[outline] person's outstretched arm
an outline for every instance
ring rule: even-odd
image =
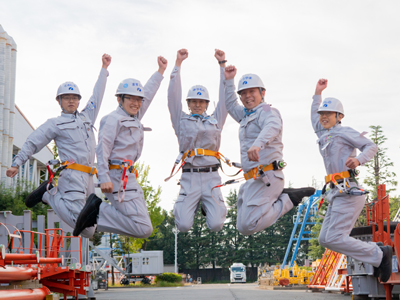
[[[159,67],[158,71],[153,74],[147,82],[145,86],[144,87],[144,97],[143,102],[139,110],[138,117],[139,120],[141,120],[151,103],[157,92],[164,77],[163,76],[167,66],[167,61],[164,57],[160,56],[157,58],[157,62]]]
[[[176,135],[179,137],[180,127],[180,121],[183,113],[182,110],[182,92],[180,72],[182,62],[188,57],[188,51],[185,49],[181,49],[177,51],[177,56],[174,69],[173,70],[170,77],[170,81],[168,91],[168,107],[170,114],[172,124]]]
[[[321,124],[320,124],[318,111],[319,107],[320,106],[322,101],[322,97],[321,95],[323,90],[327,87],[328,81],[327,79],[319,79],[316,86],[315,95],[313,96],[313,100],[311,108],[311,120],[314,131],[318,134],[317,132],[321,131],[323,128]]]
[[[13,178],[18,172],[18,168],[22,165],[35,154],[37,153],[48,144],[56,137],[56,133],[57,127],[53,119],[49,119],[28,136],[27,140],[23,145],[19,153],[14,157],[13,161],[17,166],[8,168],[6,172],[6,176]]]
[[[237,72],[237,69],[233,66],[229,66],[225,68],[225,99],[226,107],[228,111],[232,118],[238,122],[242,120],[245,115],[243,106],[238,103],[237,97],[236,90],[235,92],[234,78]]]
[[[225,52],[221,50],[217,49],[215,49],[215,56],[218,62],[220,66],[220,73],[219,94],[219,98],[218,103],[215,110],[214,115],[215,118],[218,122],[220,129],[222,129],[225,123],[228,112],[226,107],[225,100],[225,73],[224,75],[226,63],[223,61],[227,61],[225,59]]]
[[[98,115],[102,102],[106,86],[107,80],[109,73],[107,70],[111,62],[111,56],[107,54],[103,54],[102,59],[102,68],[99,75],[98,79],[94,87],[92,96],[90,98],[85,107],[82,111],[92,122],[94,124]]]

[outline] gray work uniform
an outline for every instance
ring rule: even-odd
[[[242,169],[245,173],[260,165],[268,165],[275,161],[281,161],[283,156],[282,131],[282,120],[278,110],[263,102],[253,109],[251,114],[246,115],[244,107],[238,103],[233,80],[225,80],[225,85],[226,105],[229,113],[233,119],[240,123],[239,133]],[[249,179],[240,187],[237,205],[237,225],[238,229],[242,234],[249,235],[262,230],[272,225],[283,215],[294,207],[288,195],[282,193],[284,186],[284,175],[282,170],[272,171],[265,172],[265,178]],[[256,146],[260,148],[258,162],[250,161],[248,157],[247,152],[251,146]],[[269,182],[270,186],[265,185]]]
[[[214,151],[218,151],[221,143],[221,132],[227,117],[227,113],[225,103],[223,82],[224,78],[224,68],[220,68],[220,76],[219,101],[215,110],[212,115],[208,115],[205,111],[201,117],[190,115],[182,111],[182,93],[180,73],[180,68],[175,66],[172,72],[168,92],[168,107],[170,112],[172,124],[179,143],[179,151],[184,152],[198,148],[206,149]],[[211,231],[217,231],[221,230],[226,218],[227,210],[220,189],[213,189],[214,200],[211,195],[211,189],[215,186],[221,184],[221,178],[217,171],[211,172],[188,172],[182,173],[180,181],[180,190],[179,195],[175,203],[173,213],[175,217],[175,223],[180,232],[185,232],[189,231],[193,224],[195,214],[201,199],[203,208],[206,213],[206,222]],[[184,169],[214,167],[220,164],[217,158],[210,156],[195,156],[187,158]]]
[[[94,88],[93,93],[86,106],[80,113],[68,114],[62,112],[60,117],[53,118],[48,120],[31,134],[29,136],[18,154],[14,159],[14,162],[19,165],[23,164],[34,154],[38,152],[49,143],[53,140],[58,148],[58,153],[59,157],[62,162],[68,161],[87,166],[94,167],[95,152],[96,143],[93,129],[102,101],[106,85],[108,73],[106,69],[102,68],[98,79]],[[75,227],[75,222],[85,203],[87,196],[94,192],[93,175],[75,170],[69,169],[65,169],[59,174],[57,192],[54,196],[46,192],[43,197],[43,201],[49,204],[63,221],[73,228]],[[82,233],[82,237],[91,237],[94,233],[96,227],[88,227]],[[54,189],[49,191],[53,193]]]
[[[135,174],[127,172],[128,180],[125,191],[125,196],[122,202],[119,202],[118,197],[123,171],[118,169],[109,170],[109,161],[114,160],[131,160],[134,164],[140,157],[142,152],[144,135],[143,125],[140,122],[152,101],[159,87],[163,77],[159,72],[155,72],[144,87],[144,99],[140,109],[137,115],[133,117],[129,115],[120,107],[111,113],[102,118],[100,125],[98,145],[96,149],[98,164],[98,168],[99,180],[101,183],[112,182],[113,186],[113,192],[105,194],[111,204],[103,202],[100,207],[99,215],[97,221],[98,231],[102,231],[111,232],[137,238],[146,238],[150,236],[153,230],[142,189],[138,183]]]
[[[355,223],[365,204],[365,195],[357,196],[339,192],[339,188],[335,187],[328,192],[326,199],[329,204],[319,236],[319,242],[322,246],[337,252],[350,256],[357,260],[365,262],[377,267],[380,265],[382,258],[382,252],[378,246],[374,243],[369,243],[358,240],[351,237],[349,235]],[[363,165],[374,157],[378,148],[372,141],[350,127],[343,127],[339,124],[337,124],[329,130],[323,128],[319,121],[318,109],[321,103],[321,95],[314,95],[311,110],[311,119],[314,130],[318,137],[318,143],[321,154],[323,158],[327,174],[339,173],[348,170],[345,164],[348,157],[355,158]],[[350,187],[357,186],[356,182],[349,182]],[[358,149],[362,152],[357,156],[357,150]]]

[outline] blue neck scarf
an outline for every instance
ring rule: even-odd
[[[198,117],[202,119],[207,119],[210,117],[205,117],[201,115],[197,114],[193,114],[189,117]]]
[[[245,117],[246,117],[256,112],[256,110],[252,111],[247,110],[249,109],[244,108]]]

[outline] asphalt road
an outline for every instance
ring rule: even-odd
[[[279,290],[271,291],[258,288],[257,284],[204,284],[181,287],[155,288],[114,288],[107,291],[103,290],[96,291],[96,300],[129,300],[133,299],[148,300],[153,300],[157,299],[161,300],[200,299],[209,300],[213,299],[222,300],[263,300],[267,299],[278,300],[291,300],[296,299],[303,300],[318,300],[322,299],[333,300],[351,300],[351,296],[346,296],[341,294],[321,293],[313,293],[302,290],[288,290],[283,291]]]

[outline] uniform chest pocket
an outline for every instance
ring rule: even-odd
[[[131,136],[134,140],[138,142],[142,140],[143,138],[143,128],[139,122],[132,120],[128,120],[126,121],[122,121],[122,127],[124,131]]]
[[[256,139],[258,136],[261,130],[256,121],[256,117],[254,114],[254,117],[252,116],[245,120],[241,126],[241,132],[242,130],[245,138]]]
[[[65,122],[56,124],[57,128],[61,131],[61,136],[62,134],[63,138],[69,139],[75,141],[79,138],[79,132],[78,134],[79,127],[78,123],[74,120],[73,121]]]

